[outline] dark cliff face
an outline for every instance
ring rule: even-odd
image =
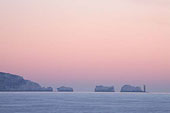
[[[52,91],[52,88],[51,87],[45,88],[41,87],[38,83],[33,82],[29,80],[25,80],[24,78],[20,76],[7,73],[0,72],[0,91]]]
[[[144,91],[140,88],[142,87],[137,87],[129,85],[125,85],[121,88],[121,92],[142,92]]]
[[[57,88],[57,91],[60,92],[73,92],[73,88],[69,87],[62,86],[62,87]]]
[[[104,86],[100,85],[102,86],[96,86],[95,91],[96,92],[115,92],[114,87],[115,86],[106,87],[108,86]]]

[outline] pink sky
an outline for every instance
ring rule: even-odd
[[[115,85],[117,92],[123,84],[141,85],[146,84],[150,91],[170,91],[170,7],[170,0],[87,0],[15,0],[0,0],[0,71],[12,73],[21,75],[28,79],[35,81],[45,86],[49,85],[55,87],[63,85],[74,87],[76,91],[92,91],[95,85]]]

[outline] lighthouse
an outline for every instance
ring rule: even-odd
[[[143,88],[144,88],[143,92],[146,92],[146,86],[144,84]]]

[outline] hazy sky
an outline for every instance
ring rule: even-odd
[[[78,91],[92,91],[96,85],[115,85],[117,92],[123,84],[141,85],[146,84],[149,91],[170,91],[170,9],[170,0],[0,0],[0,71],[12,73],[21,75],[28,79],[35,81],[45,86],[49,85],[56,88],[62,85],[74,87]]]

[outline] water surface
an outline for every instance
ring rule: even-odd
[[[166,93],[68,93],[46,92],[1,92],[0,95],[0,113],[170,113],[170,94]]]

